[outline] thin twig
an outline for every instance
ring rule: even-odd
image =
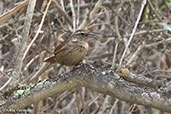
[[[35,56],[35,57],[30,60],[27,64],[24,69],[25,72],[28,68],[34,61],[35,60],[40,56],[38,55]]]
[[[115,18],[115,27],[118,39],[115,40],[115,48],[112,62],[112,68],[114,69],[116,57],[116,55],[118,47],[120,41],[119,41],[121,37],[119,29],[118,20],[118,15],[116,15]],[[121,1],[117,8],[117,14],[120,14],[121,10],[121,6],[122,7],[124,2],[122,1],[124,0],[121,0]]]
[[[99,114],[103,114],[109,106],[110,101],[111,97],[112,96],[107,95],[104,99],[103,104],[102,102],[101,110],[97,113]]]
[[[158,45],[162,43],[167,43],[171,42],[171,37],[166,39],[165,39],[157,42],[146,45],[144,46],[147,48],[152,47]]]
[[[84,114],[87,109],[97,100],[102,96],[101,94],[99,95],[88,104],[81,113],[82,114]]]
[[[78,5],[77,8],[77,16],[76,25],[78,28],[80,16],[80,0],[77,0]]]
[[[132,33],[126,46],[120,61],[120,66],[122,63],[124,58],[130,44],[136,31],[136,29],[138,25],[140,19],[144,9],[147,2],[146,0],[143,0],[142,4],[139,15],[138,16],[137,20],[134,27],[132,31]]]
[[[113,114],[113,111],[117,104],[119,100],[117,99],[116,99],[112,107],[110,112],[109,113],[109,114]]]
[[[144,45],[140,45],[136,51],[131,57],[128,61],[127,64],[128,65],[129,65],[134,61],[136,61],[136,59],[139,53],[143,50],[145,46]]]
[[[88,60],[92,60],[101,59],[112,56],[114,54],[110,53],[108,53],[104,54],[95,56],[89,56],[85,58]]]
[[[82,24],[78,27],[78,29],[82,29],[87,26],[90,22],[95,16],[96,12],[97,13],[101,7],[103,2],[105,1],[103,0],[98,0],[98,1],[92,11],[91,11],[89,16],[84,19]]]
[[[161,21],[162,21],[160,17],[163,17],[159,15],[153,6],[150,0],[148,0],[148,2],[152,10],[155,14],[158,20]]]
[[[0,92],[1,91],[11,82],[12,78],[11,76],[8,80],[9,81],[5,81],[7,82],[0,88]]]
[[[11,17],[13,15],[14,15],[23,8],[27,7],[29,0],[24,0],[26,1],[18,2],[20,3],[16,4],[17,6],[13,8],[10,10],[9,10],[3,14],[1,15],[0,16],[0,25],[2,25],[6,23]],[[34,1],[33,0],[33,2],[34,2]],[[34,4],[33,3],[33,5],[34,5]]]
[[[116,56],[118,48],[119,42],[118,38],[117,40],[116,38],[115,44],[115,48],[113,56],[112,65],[113,70],[115,67]]]
[[[136,51],[131,57],[127,63],[127,65],[130,65],[134,60],[135,62],[136,58],[140,52],[143,52],[141,51],[145,48],[153,47],[163,43],[167,43],[171,42],[171,38],[167,38],[169,39],[164,39],[164,40],[153,43],[149,44],[144,45],[146,44],[144,44],[140,45]]]
[[[73,4],[73,0],[70,0],[70,4],[72,13],[73,21],[73,29],[75,32],[76,28],[76,16]]]
[[[73,26],[73,22],[71,18],[69,16],[65,11],[64,8],[63,8],[59,5],[57,1],[54,0],[53,2],[56,4],[56,7],[61,15],[63,15],[66,20],[66,23],[67,21],[69,25]]]
[[[40,24],[37,32],[36,33],[36,34],[31,42],[27,48],[23,56],[22,61],[24,60],[28,52],[33,44],[37,38],[39,34],[41,31],[41,29],[43,25],[46,15],[52,0],[49,1],[43,16]]]
[[[12,77],[10,77],[5,73],[0,70],[0,72],[4,77],[8,78],[8,79],[5,84],[1,87],[0,86],[0,91],[2,91],[11,81]],[[1,77],[1,79],[2,79],[2,78]]]
[[[165,29],[157,29],[153,30],[143,30],[135,33],[134,35],[139,35],[148,33],[152,33],[157,32],[158,33],[159,32],[168,31]],[[123,37],[127,37],[131,35],[132,34],[127,34]]]

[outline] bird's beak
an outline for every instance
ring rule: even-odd
[[[97,41],[99,37],[98,33],[92,32],[90,32],[89,35],[91,38],[95,38]]]

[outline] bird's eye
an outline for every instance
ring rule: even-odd
[[[81,35],[85,35],[85,33],[80,33]]]

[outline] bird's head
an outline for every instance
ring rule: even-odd
[[[86,30],[78,30],[76,31],[72,34],[73,39],[74,38],[76,38],[83,41],[87,41],[92,38],[97,39],[98,38],[97,34],[94,33]]]

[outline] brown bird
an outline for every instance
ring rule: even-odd
[[[89,46],[88,43],[89,38],[96,38],[94,37],[97,36],[92,33],[88,32],[84,30],[79,30],[77,31],[71,35],[71,39],[68,39],[70,40],[63,43],[56,48],[54,52],[54,55],[51,57],[45,60],[45,62],[56,63],[58,63],[62,65],[71,66],[79,64],[83,59],[86,55],[88,51]]]
[[[44,72],[52,66],[52,63],[58,63],[62,65],[70,66],[77,65],[83,60],[86,55],[88,51],[89,46],[88,44],[88,40],[91,38],[97,38],[97,35],[95,33],[86,31],[87,30],[77,30],[77,31],[73,33],[70,37],[71,38],[67,38],[67,40],[59,45],[60,46],[57,46],[54,52],[54,55],[53,55],[45,60],[45,62],[47,62],[30,80],[29,78],[29,82],[32,82],[34,80],[38,80],[38,77]]]

